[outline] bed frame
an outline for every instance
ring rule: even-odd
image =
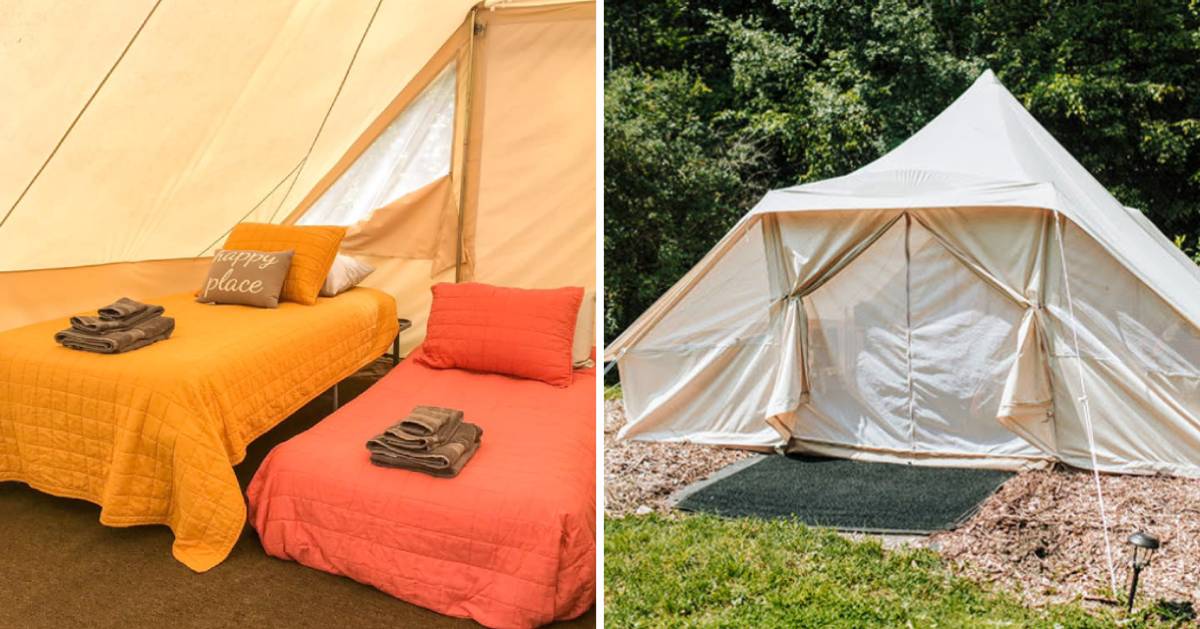
[[[411,320],[400,318],[398,321],[398,330],[392,342],[391,352],[383,355],[383,358],[390,358],[392,367],[397,366],[402,358],[400,355],[399,335],[413,326]],[[331,387],[332,395],[332,410],[336,411],[340,406],[338,382]]]

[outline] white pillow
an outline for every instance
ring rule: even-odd
[[[357,285],[375,270],[373,267],[350,256],[338,253],[332,265],[319,294],[325,297],[335,296]]]
[[[573,367],[578,368],[584,368],[593,366],[590,358],[595,336],[595,311],[596,297],[595,292],[590,290],[585,292],[578,314],[574,336],[572,353]]]

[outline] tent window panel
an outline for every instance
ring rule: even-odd
[[[909,391],[907,380],[907,342],[905,258],[905,230],[902,222],[895,225],[867,250],[828,282],[804,300],[809,323],[809,367],[810,401],[798,410],[794,437],[804,439],[905,450],[910,448]]]
[[[1081,353],[1086,357],[1120,362],[1131,367],[1138,374],[1153,378],[1200,382],[1200,332],[1186,322],[1162,299],[1075,225],[1068,223],[1064,231],[1064,250],[1070,275],[1070,286],[1078,327]],[[1070,320],[1060,256],[1056,250],[1049,260],[1048,287],[1048,306],[1056,323],[1054,355],[1073,356]]]
[[[914,223],[910,236],[911,266],[911,307],[915,448],[919,452],[1035,456],[1040,452],[1001,425],[996,418],[1008,372],[1012,365],[1023,308],[967,268],[918,223]],[[986,229],[977,234],[984,241]]]
[[[1195,429],[1200,422],[1200,335],[1163,300],[1078,227],[1068,222],[1064,227],[1064,247],[1071,294],[1096,441],[1097,454],[1102,465],[1115,469],[1128,461],[1170,461],[1189,466],[1189,457],[1200,448]],[[1047,267],[1048,324],[1053,346],[1052,368],[1054,377],[1059,449],[1064,458],[1088,461],[1089,452],[1078,409],[1079,381],[1061,257],[1056,247]]]
[[[373,211],[449,173],[454,135],[456,64],[451,62],[384,131],[310,208],[299,220],[298,224],[319,224],[350,225],[369,217]]]

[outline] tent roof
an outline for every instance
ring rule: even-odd
[[[186,2],[106,2],[17,0],[0,4],[0,94],[7,111],[0,122],[0,272],[198,256],[239,220],[281,220],[461,24],[476,0],[289,0]]]
[[[988,69],[954,102],[912,137],[890,152],[849,175],[772,191],[757,204],[747,218],[763,213],[819,210],[988,206],[1038,207],[1056,210],[1075,223],[1196,327],[1200,327],[1200,278],[1194,265],[1186,266],[1157,229],[1149,230],[1095,179],[1033,117]]]

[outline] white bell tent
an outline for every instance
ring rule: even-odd
[[[896,149],[850,175],[770,192],[691,270],[606,349],[606,359],[618,363],[629,420],[622,437],[789,450],[873,460],[1012,469],[1055,461],[1102,471],[1200,476],[1200,271],[1136,210],[1123,207],[987,71],[941,115]]]

